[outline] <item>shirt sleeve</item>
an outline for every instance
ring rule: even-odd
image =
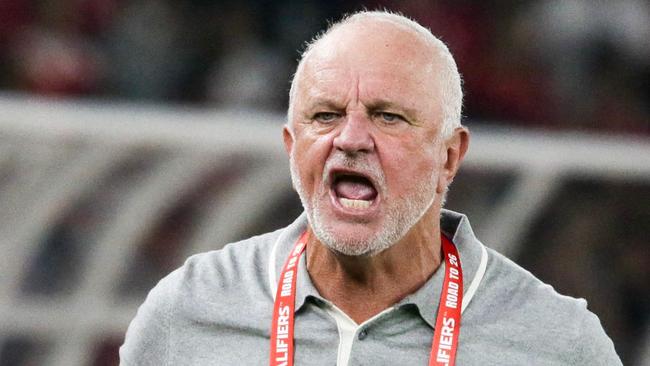
[[[168,365],[170,325],[176,289],[176,278],[178,274],[177,270],[161,280],[148,294],[145,301],[139,308],[135,317],[131,322],[126,333],[125,340],[119,351],[121,366],[161,365]]]
[[[600,322],[599,318],[594,314],[586,309],[586,301],[585,303],[584,314],[578,334],[578,339],[575,340],[575,352],[573,353],[575,357],[573,365],[605,365],[610,366],[623,365],[616,351],[613,342],[607,335]]]

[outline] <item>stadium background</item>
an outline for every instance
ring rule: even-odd
[[[467,164],[452,187],[448,207],[468,213],[480,238],[489,246],[502,251],[565,294],[587,298],[591,310],[597,313],[626,365],[650,365],[650,142],[650,41],[650,4],[643,0],[599,1],[317,1],[93,0],[0,0],[0,274],[0,365],[114,365],[126,326],[150,287],[192,253],[218,248],[227,242],[280,227],[297,215],[301,208],[289,185],[287,163],[279,144],[290,77],[303,42],[347,11],[381,7],[398,10],[428,26],[448,43],[464,76],[466,122],[475,136]]]

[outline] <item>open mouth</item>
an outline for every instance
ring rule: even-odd
[[[341,172],[337,173],[333,173],[332,186],[332,190],[339,203],[344,207],[350,209],[361,210],[369,208],[378,196],[377,190],[371,180],[364,176],[353,172]]]

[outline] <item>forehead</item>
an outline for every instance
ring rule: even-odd
[[[307,102],[314,98],[342,99],[349,98],[355,88],[359,98],[379,98],[416,107],[420,104],[431,106],[436,97],[438,87],[436,71],[435,50],[412,30],[407,30],[390,22],[382,21],[347,25],[334,31],[319,42],[307,56],[297,81],[298,90],[296,102]]]

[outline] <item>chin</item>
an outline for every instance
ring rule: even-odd
[[[378,230],[371,227],[367,224],[335,223],[328,224],[316,215],[311,220],[311,226],[315,236],[320,242],[336,253],[347,256],[374,256],[389,248],[398,241],[403,235],[395,230],[385,226]]]

